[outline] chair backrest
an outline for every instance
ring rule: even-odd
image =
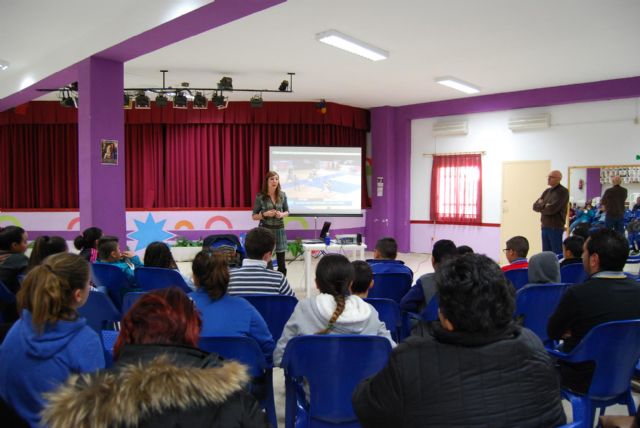
[[[87,320],[87,324],[98,333],[105,328],[105,323],[115,323],[120,321],[122,316],[120,312],[115,306],[107,294],[99,291],[91,291],[85,304],[78,309],[79,314]]]
[[[239,238],[233,234],[219,234],[215,235],[208,235],[203,241],[203,249],[210,249],[215,250],[219,249],[223,252],[228,252],[228,261],[231,267],[237,267],[242,265],[242,261],[246,256],[244,248]],[[235,248],[232,253],[231,248]]]
[[[379,315],[380,320],[385,323],[393,338],[397,342],[398,340],[398,333],[401,326],[401,315],[398,303],[395,301],[390,299],[374,298],[365,298],[364,301],[370,304],[375,308]]]
[[[434,321],[438,320],[439,298],[437,293],[432,296],[432,297],[425,308],[421,314],[422,320],[427,321]]]
[[[571,283],[569,284],[582,283],[588,279],[588,275],[583,266],[582,263],[576,263],[572,264],[569,264],[561,267],[560,271],[561,273],[561,282],[564,283]]]
[[[640,320],[631,320],[615,321],[601,324],[593,328],[574,349],[569,355],[574,362],[591,360],[595,362],[596,366],[588,393],[589,397],[604,400],[616,397],[628,390],[631,378],[640,355]]]
[[[257,377],[263,375],[265,370],[269,369],[269,366],[265,359],[264,354],[255,340],[245,336],[202,336],[199,341],[198,347],[207,352],[214,352],[226,359],[232,359],[241,362],[249,367],[249,372],[252,377]]]
[[[116,266],[104,263],[92,263],[91,265],[92,279],[97,286],[104,288],[117,308],[121,308],[122,304],[122,299],[121,290],[129,286],[129,283],[126,276],[122,270]]]
[[[521,288],[528,283],[528,268],[522,268],[520,269],[514,269],[504,272],[506,277],[513,285],[516,290]]]
[[[523,316],[523,326],[531,330],[544,342],[548,341],[547,328],[548,320],[555,310],[568,286],[568,284],[530,284],[517,291],[515,317]]]
[[[362,380],[380,371],[387,363],[391,348],[389,341],[383,337],[354,335],[312,335],[295,337],[289,341],[285,350],[281,365],[285,371],[285,376],[292,378],[304,377],[309,382],[310,396],[309,415],[311,419],[337,424],[357,421],[351,403],[351,397],[356,385]]]
[[[129,292],[124,295],[122,305],[122,315],[124,316],[138,299],[148,292]]]
[[[119,335],[119,331],[109,330],[103,330],[99,332],[102,343],[105,360],[105,364],[106,368],[110,368],[113,364],[113,356],[114,346],[117,339]]]
[[[186,283],[184,279],[178,271],[172,269],[151,267],[137,267],[134,272],[136,283],[139,287],[145,291],[152,291],[150,290],[172,287],[176,287],[187,293],[192,291]]]
[[[14,304],[16,301],[16,297],[6,286],[1,280],[0,283],[0,301],[4,302],[8,304]]]
[[[277,342],[281,335],[285,325],[291,316],[298,302],[296,298],[292,296],[276,295],[238,295],[253,305],[264,319],[275,342]]]
[[[369,290],[368,297],[371,298],[384,298],[393,300],[399,303],[402,298],[408,292],[411,287],[412,282],[412,278],[410,275],[403,273],[379,273],[374,275],[374,286]]]

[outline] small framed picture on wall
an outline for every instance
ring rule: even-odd
[[[118,165],[118,140],[110,140],[102,139],[101,142],[101,164],[106,165]]]

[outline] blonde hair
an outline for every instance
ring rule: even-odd
[[[74,303],[74,290],[86,288],[89,281],[89,264],[85,259],[78,255],[67,253],[58,253],[45,258],[41,265],[34,267],[27,275],[17,295],[18,305],[19,310],[26,309],[31,313],[32,322],[38,332],[42,333],[47,324],[53,324],[61,320],[75,320],[78,316]]]

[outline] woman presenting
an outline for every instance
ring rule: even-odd
[[[286,276],[285,253],[287,249],[287,240],[284,225],[284,217],[288,216],[288,205],[286,195],[281,189],[279,181],[279,175],[274,171],[269,171],[266,175],[262,187],[261,192],[257,194],[253,209],[252,219],[260,221],[259,226],[270,229],[274,234],[276,242],[276,246],[275,250],[277,258],[278,270]]]

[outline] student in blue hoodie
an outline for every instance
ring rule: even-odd
[[[32,269],[26,277],[17,296],[21,317],[13,326],[0,347],[0,398],[33,427],[39,426],[39,414],[44,404],[43,393],[54,389],[72,373],[90,372],[103,368],[105,364],[101,342],[98,336],[77,313],[77,308],[85,303],[89,294],[89,263],[80,256],[67,253],[59,253],[46,258],[42,264]]]

